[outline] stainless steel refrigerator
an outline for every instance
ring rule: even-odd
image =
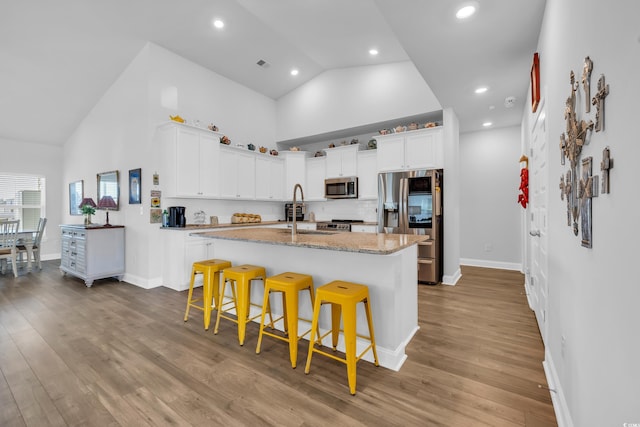
[[[443,170],[415,170],[413,171],[380,173],[378,177],[378,232],[394,234],[413,234],[430,236],[428,240],[419,244],[418,249],[418,281],[424,283],[437,283],[442,280],[443,228],[442,204]]]

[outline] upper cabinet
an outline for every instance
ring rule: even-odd
[[[387,171],[421,169],[436,169],[443,168],[444,164],[443,153],[443,135],[441,127],[385,135],[380,135],[376,136],[377,144],[377,157],[378,171]]]
[[[312,201],[325,200],[324,193],[324,182],[326,175],[326,157],[314,157],[306,159],[306,177],[305,200]]]
[[[285,151],[280,153],[285,160],[285,177],[284,200],[292,200],[293,196],[293,191],[295,184],[300,184],[303,188],[303,192],[306,187],[306,169],[305,160],[308,153],[304,151]]]
[[[356,176],[357,174],[357,158],[359,145],[355,144],[331,148],[324,150],[326,153],[326,178],[334,178]]]
[[[377,199],[378,195],[377,172],[377,150],[358,151],[357,171],[359,196],[360,199]]]
[[[158,128],[158,137],[162,152],[161,159],[162,180],[166,197],[200,197],[205,198],[218,196],[219,190],[216,169],[210,164],[218,159],[220,135],[208,130],[200,129],[174,123],[168,123]]]
[[[218,168],[220,175],[220,197],[230,199],[255,199],[256,195],[256,157],[255,153],[245,151],[229,147],[219,147],[220,154],[219,159]]]
[[[282,200],[284,196],[284,162],[281,158],[257,155],[255,161],[255,198],[258,200],[273,200],[275,201]]]

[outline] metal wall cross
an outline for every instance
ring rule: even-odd
[[[598,132],[601,130],[604,130],[604,101],[605,97],[609,94],[609,85],[605,83],[605,76],[602,74],[598,80],[598,91],[595,95],[592,100],[592,104],[596,106],[596,120],[595,131]]]

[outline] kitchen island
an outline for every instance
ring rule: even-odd
[[[380,365],[393,370],[399,370],[406,358],[405,347],[418,329],[417,309],[417,243],[424,240],[423,236],[365,233],[341,233],[300,230],[294,238],[289,229],[250,228],[244,229],[192,233],[193,236],[213,239],[213,257],[231,261],[234,265],[251,264],[265,266],[268,276],[290,271],[312,275],[316,288],[334,280],[343,280],[363,284],[369,287],[377,348]],[[358,334],[367,335],[366,319],[363,308],[360,304],[357,315]],[[312,307],[308,300],[302,296],[300,304],[300,317],[310,319],[312,314]],[[320,321],[321,332],[330,329],[330,309],[323,309]],[[276,314],[283,313],[280,297],[272,300],[272,311]],[[254,286],[251,297],[254,302],[261,302],[263,295]],[[337,349],[344,352],[344,343],[341,336]],[[300,330],[305,331],[310,327],[306,324],[300,324]],[[362,358],[372,362],[370,351]],[[358,342],[358,351],[367,344]],[[323,344],[330,345],[330,337],[326,338]]]

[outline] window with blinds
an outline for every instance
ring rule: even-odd
[[[20,220],[20,230],[36,230],[40,217],[45,217],[45,178],[41,176],[0,173],[0,220]]]

